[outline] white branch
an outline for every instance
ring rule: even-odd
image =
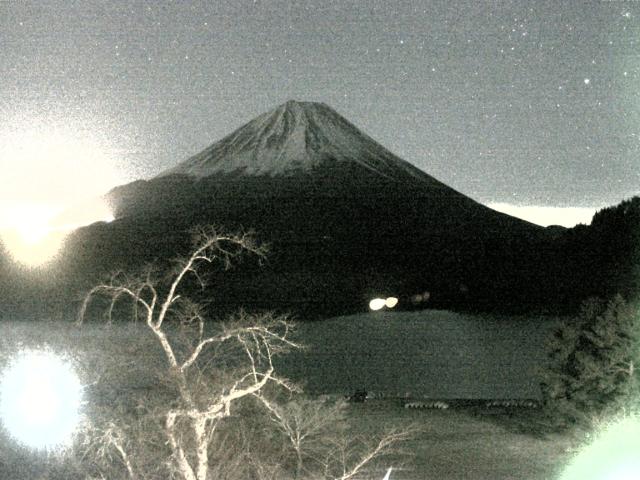
[[[175,433],[175,424],[177,417],[177,412],[173,411],[169,411],[166,418],[165,428],[172,450],[176,458],[177,466],[181,474],[184,476],[185,480],[197,480],[192,468],[187,459],[184,451],[181,445],[176,438]]]
[[[364,453],[360,459],[351,469],[347,470],[345,464],[343,468],[343,474],[334,480],[348,480],[353,478],[367,464],[377,457],[388,452],[391,447],[399,442],[406,441],[411,435],[411,431],[399,431],[386,434],[382,437],[374,448]]]

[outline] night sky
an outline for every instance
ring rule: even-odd
[[[83,166],[106,162],[115,175],[109,182],[121,183],[154,174],[187,158],[261,113],[289,99],[325,102],[396,154],[479,202],[534,206],[597,207],[614,204],[640,191],[640,1],[373,1],[369,2],[267,1],[158,2],[132,1],[0,1],[0,142],[0,165],[4,172],[17,164],[11,145],[26,129],[36,136],[55,131],[91,144],[95,155],[83,156]],[[39,163],[22,170],[32,177],[44,169]],[[45,155],[24,162],[47,162]]]

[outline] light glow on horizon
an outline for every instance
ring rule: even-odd
[[[35,350],[23,350],[13,359],[3,373],[0,382],[0,418],[7,431],[19,442],[31,448],[49,450],[63,446],[69,442],[80,420],[80,409],[82,398],[82,387],[79,379],[70,363],[49,351]]]
[[[29,267],[41,266],[54,259],[64,244],[64,240],[71,231],[82,226],[99,221],[113,221],[113,215],[109,206],[100,199],[84,203],[78,207],[65,209],[45,204],[28,204],[6,205],[0,208],[0,240],[15,261]]]
[[[27,266],[35,266],[44,264],[54,258],[64,241],[65,233],[52,227],[51,221],[59,212],[59,208],[52,207],[47,205],[20,204],[16,205],[5,205],[0,211],[0,238],[7,251],[15,261]]]
[[[486,204],[489,208],[524,220],[542,226],[558,225],[570,228],[580,223],[582,224],[589,225],[598,208],[574,207],[524,206],[498,202]]]
[[[71,230],[98,221],[113,221],[111,209],[99,196],[118,183],[113,166],[113,159],[109,158],[100,142],[79,134],[68,127],[13,125],[13,129],[0,131],[0,168],[3,173],[0,183],[0,239],[8,252],[16,262],[29,267],[41,266],[54,258],[64,243],[65,238]]]

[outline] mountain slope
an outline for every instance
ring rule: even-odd
[[[443,222],[466,223],[472,219],[467,214],[457,220],[461,213],[451,204],[459,204],[472,213],[471,217],[493,217],[521,228],[539,228],[531,224],[494,211],[463,195],[398,157],[361,131],[328,106],[318,103],[289,101],[259,116],[204,150],[158,175],[150,181],[140,181],[114,189],[109,196],[118,216],[132,215],[165,209],[169,205],[193,203],[193,196],[204,192],[207,199],[246,201],[248,197],[267,198],[316,197],[325,199],[329,197],[349,198],[356,202],[369,202],[370,198],[402,199],[407,203],[419,203],[421,199],[430,199],[429,210],[438,214]]]

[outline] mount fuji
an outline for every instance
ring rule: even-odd
[[[107,267],[130,269],[145,262],[172,257],[188,248],[188,228],[200,224],[217,224],[229,230],[251,229],[271,246],[266,267],[243,265],[215,279],[216,289],[208,293],[213,303],[327,314],[344,313],[363,310],[374,295],[391,295],[401,297],[400,306],[407,306],[413,294],[429,292],[429,304],[421,307],[477,306],[483,308],[534,303],[546,294],[538,267],[541,261],[548,261],[550,232],[540,227],[492,210],[453,189],[393,154],[325,104],[289,101],[251,121],[199,153],[148,180],[141,180],[113,189],[107,196],[114,209],[116,220],[109,224],[97,224],[77,231],[73,238],[75,257],[88,259],[82,271],[101,272]]]

